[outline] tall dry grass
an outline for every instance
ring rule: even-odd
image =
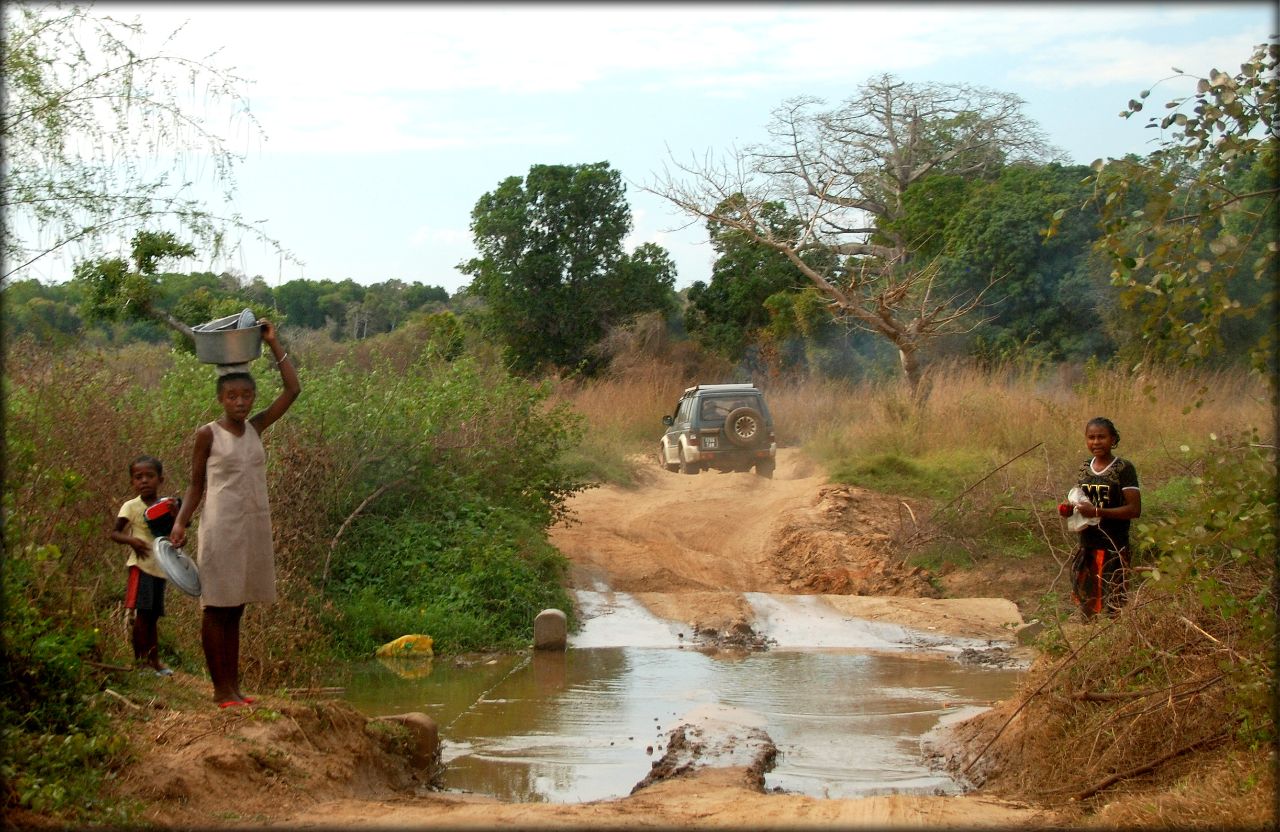
[[[1095,415],[1111,417],[1123,436],[1118,452],[1134,460],[1142,474],[1155,481],[1183,472],[1180,445],[1202,446],[1210,433],[1230,432],[1253,424],[1270,436],[1273,419],[1266,385],[1243,370],[1194,371],[1179,369],[1154,369],[1132,374],[1077,366],[985,369],[961,362],[934,367],[930,392],[922,408],[916,408],[906,387],[898,382],[851,383],[818,379],[791,379],[771,384],[763,381],[780,446],[799,446],[832,469],[848,461],[890,454],[920,460],[961,457],[972,467],[987,463],[991,468],[1038,443],[1042,445],[1013,471],[1032,472],[1042,480],[1069,476],[1087,455],[1083,443],[1084,424]],[[585,416],[598,449],[618,454],[650,454],[662,433],[661,416],[670,413],[682,390],[694,384],[741,380],[727,364],[674,368],[658,358],[632,362],[597,380],[558,380],[555,394]]]
[[[642,456],[652,461],[664,429],[661,417],[672,413],[683,390],[695,384],[749,381],[728,362],[695,349],[688,342],[670,342],[664,322],[651,316],[628,328],[615,329],[600,347],[611,359],[608,373],[590,380],[576,375],[554,377],[548,380],[553,390],[548,404],[567,403],[585,417],[590,428],[578,453],[578,466],[588,478],[625,484],[631,482]]]
[[[889,453],[918,458],[958,452],[976,454],[995,466],[1037,443],[1044,443],[1037,457],[1062,461],[1073,470],[1087,455],[1083,445],[1083,425],[1094,416],[1107,416],[1115,422],[1123,438],[1117,452],[1134,460],[1141,470],[1160,477],[1178,469],[1178,450],[1182,444],[1202,444],[1209,433],[1233,431],[1252,424],[1267,430],[1273,422],[1265,384],[1241,369],[1198,372],[1180,369],[1156,369],[1137,374],[1065,366],[1048,371],[1007,367],[989,371],[965,364],[952,364],[934,369],[931,391],[922,409],[916,410],[905,387],[897,384],[863,385],[842,389],[799,387],[773,394],[775,411],[785,424],[797,413],[803,442],[826,462]]]
[[[990,568],[990,561],[1019,564],[999,590],[1031,612],[1047,592],[1065,604],[1065,566],[1077,541],[1055,514],[1086,454],[1083,425],[1095,415],[1112,418],[1123,437],[1116,451],[1135,463],[1143,487],[1144,517],[1159,517],[1180,509],[1213,436],[1257,426],[1265,442],[1275,439],[1266,383],[1242,370],[1148,369],[1138,374],[1087,366],[985,368],[956,362],[933,367],[929,396],[917,407],[905,385],[893,381],[852,383],[819,379],[762,379],[780,447],[798,447],[823,466],[833,479],[923,502],[924,512],[891,546],[895,556],[941,575],[960,569]],[[684,388],[696,383],[746,380],[727,367],[673,367],[656,358],[633,360],[602,378],[559,383],[556,394],[584,415],[589,425],[582,466],[593,479],[628,484],[639,466],[653,465],[663,422]]]

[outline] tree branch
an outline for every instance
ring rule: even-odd
[[[1228,736],[1227,732],[1222,732],[1209,737],[1203,738],[1176,750],[1168,753],[1149,763],[1123,772],[1112,775],[1079,793],[1075,798],[1078,802],[1084,800],[1105,789],[1121,781],[1150,772],[1167,762],[1202,746],[1222,740]]]
[[[338,543],[348,527],[363,511],[367,506],[389,489],[402,483],[407,480],[409,475],[405,475],[379,487],[362,501],[347,517],[343,522],[335,535],[331,540],[322,572],[321,587],[325,586],[329,572],[331,559]]]

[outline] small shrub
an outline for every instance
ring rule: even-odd
[[[97,687],[82,662],[95,649],[97,632],[68,627],[43,615],[30,601],[30,572],[24,563],[11,561],[6,570],[4,589],[4,618],[0,641],[0,781],[5,811],[19,807],[72,822],[123,823],[132,819],[133,806],[104,797],[102,784],[129,759],[128,739],[114,732],[107,716],[91,704]]]

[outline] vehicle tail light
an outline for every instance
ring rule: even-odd
[[[688,444],[695,446],[699,445],[699,436],[695,433],[691,433],[688,438]]]

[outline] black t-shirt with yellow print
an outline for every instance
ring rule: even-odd
[[[1132,463],[1116,456],[1109,465],[1099,473],[1094,471],[1092,458],[1085,461],[1081,467],[1077,478],[1079,487],[1094,505],[1106,508],[1120,507],[1125,504],[1124,489],[1139,489],[1138,475]],[[1080,533],[1082,546],[1091,549],[1106,549],[1115,551],[1128,547],[1130,519],[1102,518],[1098,525],[1087,525]]]

